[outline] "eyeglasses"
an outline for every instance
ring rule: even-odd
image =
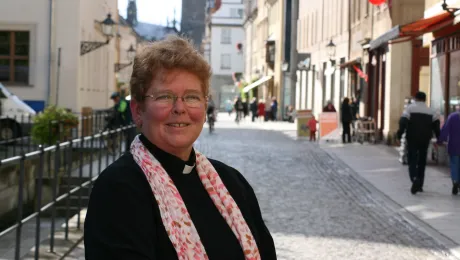
[[[207,96],[203,96],[197,93],[190,93],[180,97],[170,93],[161,93],[163,94],[151,95],[147,95],[144,97],[152,98],[155,103],[156,104],[163,107],[171,107],[174,105],[178,98],[182,98],[181,99],[187,107],[194,108],[198,108],[202,106],[207,98]]]

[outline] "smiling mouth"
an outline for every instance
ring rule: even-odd
[[[173,123],[171,124],[167,124],[167,126],[168,126],[176,128],[183,128],[188,126],[191,124],[185,123]]]

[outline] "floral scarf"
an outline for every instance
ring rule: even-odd
[[[131,152],[136,162],[141,168],[147,178],[159,207],[162,220],[168,235],[178,255],[179,260],[203,260],[208,258],[198,233],[193,223],[182,198],[172,180],[156,158],[150,153],[137,136],[131,145]],[[254,238],[238,206],[226,188],[215,169],[209,161],[203,154],[196,152],[196,168],[203,185],[217,208],[228,224],[239,241],[244,253],[246,260],[260,260],[261,258]]]

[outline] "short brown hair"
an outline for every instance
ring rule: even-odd
[[[133,70],[130,82],[130,89],[132,98],[139,102],[144,102],[145,95],[153,81],[159,79],[163,81],[169,70],[181,69],[193,74],[198,77],[202,84],[202,88],[204,95],[208,96],[211,73],[211,67],[201,54],[195,49],[188,39],[174,35],[169,35],[166,39],[154,42],[144,47],[135,57],[133,65]]]

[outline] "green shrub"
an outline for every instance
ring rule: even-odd
[[[71,136],[71,129],[77,127],[79,122],[78,117],[65,109],[56,107],[55,106],[51,106],[46,108],[43,112],[38,114],[34,119],[34,122],[31,133],[34,143],[51,145],[56,143],[58,140],[61,141],[65,140]]]

